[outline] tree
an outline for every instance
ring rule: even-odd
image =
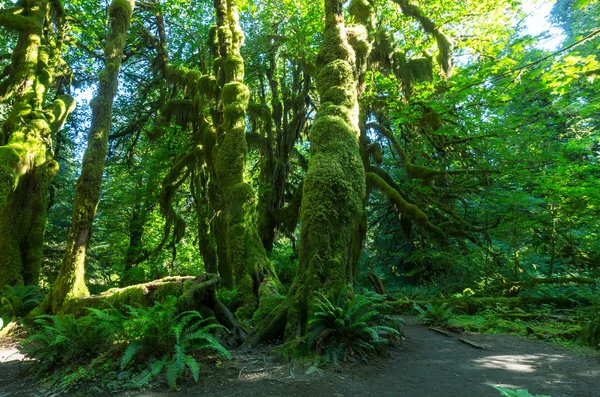
[[[112,117],[113,101],[118,89],[118,78],[128,31],[135,3],[135,0],[113,0],[108,11],[111,22],[111,32],[105,47],[105,67],[99,75],[99,86],[97,94],[92,103],[92,122],[88,138],[88,144],[83,161],[81,174],[77,182],[71,230],[60,272],[51,292],[42,304],[41,311],[60,312],[66,301],[90,295],[84,280],[86,251],[90,240],[93,222],[99,201]]]
[[[74,108],[74,99],[64,93],[70,73],[61,56],[64,37],[65,17],[61,1],[38,1],[18,2],[16,6],[0,10],[0,24],[9,31],[16,32],[18,36],[17,42],[12,52],[11,61],[0,77],[0,98],[11,105],[11,110],[2,124],[0,135],[0,236],[0,286],[19,284],[34,285],[38,283],[43,247],[49,182],[58,171],[58,163],[53,159],[52,141]],[[51,104],[49,99],[52,95],[55,99]]]

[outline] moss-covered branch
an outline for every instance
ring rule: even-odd
[[[427,216],[419,207],[404,200],[399,193],[376,174],[369,172],[367,174],[367,178],[370,184],[375,187],[387,196],[397,208],[398,212],[404,217],[408,218],[420,228],[430,233],[441,242],[445,243],[447,239],[446,235],[441,229],[430,222]]]
[[[453,67],[452,60],[453,41],[443,32],[436,25],[431,18],[427,17],[425,13],[419,7],[407,0],[392,0],[397,4],[398,4],[405,15],[418,21],[425,32],[426,32],[433,36],[438,44],[439,54],[437,60],[440,65],[447,76],[451,76]]]

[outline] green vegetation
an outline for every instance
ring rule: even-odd
[[[506,388],[498,387],[494,387],[495,389],[499,391],[501,396],[508,397],[551,397],[547,395],[531,395],[527,389],[523,389],[515,390]]]
[[[401,335],[400,324],[401,320],[382,315],[380,309],[381,301],[369,296],[356,295],[352,297],[348,296],[349,289],[344,288],[333,303],[323,294],[315,298],[316,310],[308,325],[311,329],[306,340],[307,347],[319,353],[325,362],[329,362],[336,365],[341,361],[346,361],[352,358],[358,358],[366,362],[371,355],[387,353],[386,347],[397,341]]]
[[[177,314],[176,304],[177,299],[171,296],[163,303],[157,303],[151,308],[138,308],[128,307],[129,312],[123,325],[123,339],[129,342],[121,360],[121,368],[125,369],[132,366],[136,358],[146,367],[135,378],[133,383],[137,386],[145,385],[155,377],[164,372],[169,386],[172,391],[177,389],[176,383],[187,367],[194,380],[198,382],[200,369],[193,351],[212,350],[229,359],[231,355],[210,332],[216,330],[225,330],[218,324],[212,323],[213,318],[203,319],[198,311],[188,311]]]
[[[424,309],[419,305],[415,303],[414,308],[419,314],[419,319],[422,323],[426,325],[439,326],[447,325],[451,317],[452,317],[453,307],[446,303],[437,304],[429,303],[426,304]]]
[[[0,290],[0,318],[5,325],[13,321],[24,317],[32,310],[40,304],[42,297],[39,287],[35,286],[10,286],[8,285]],[[0,324],[0,330],[2,327]]]
[[[224,327],[214,322],[214,318],[204,318],[196,311],[177,312],[177,297],[169,296],[163,303],[157,302],[151,307],[138,307],[126,306],[124,314],[110,307],[103,310],[89,308],[87,315],[77,318],[71,314],[59,316],[38,316],[28,338],[24,340],[21,346],[22,353],[34,360],[34,373],[50,375],[50,383],[59,390],[66,391],[85,384],[99,390],[107,387],[113,390],[146,385],[156,377],[163,375],[172,391],[177,388],[177,382],[187,369],[197,382],[200,375],[199,358],[211,351],[230,359],[230,354],[217,339],[215,332],[227,331]]]
[[[104,384],[104,392],[165,382],[174,391],[186,376],[198,381],[204,361],[230,356],[224,348],[276,343],[274,350],[292,358],[311,356],[335,364],[345,360],[366,360],[399,338],[395,315],[416,315],[424,325],[456,332],[509,333],[565,345],[597,348],[600,344],[600,57],[600,2],[596,0],[462,0],[323,0],[113,0],[109,2],[78,0],[0,0],[0,141],[0,325],[3,333],[24,332],[23,351],[34,360],[31,371],[61,390]],[[532,34],[530,7],[537,18],[547,17],[547,33]]]

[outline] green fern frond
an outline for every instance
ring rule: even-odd
[[[198,382],[200,369],[198,364],[196,360],[193,356],[187,355],[183,359],[185,364],[190,371],[195,382]]]

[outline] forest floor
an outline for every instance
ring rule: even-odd
[[[280,363],[269,358],[262,352],[234,353],[235,359],[203,374],[199,383],[184,382],[178,395],[182,397],[202,395],[215,397],[252,396],[271,397],[318,396],[346,397],[363,396],[448,397],[498,397],[499,393],[490,386],[530,389],[531,394],[546,394],[555,397],[600,397],[600,358],[593,350],[577,350],[517,336],[505,335],[483,335],[469,334],[445,336],[418,324],[414,318],[408,316],[405,320],[405,343],[386,358],[377,359],[368,364],[356,363],[347,364],[339,368],[309,371],[310,365]],[[40,390],[22,375],[22,357],[13,349],[5,347],[0,353],[0,397],[54,395]],[[124,393],[120,396],[143,397],[165,397],[174,394],[159,390]],[[483,348],[478,348],[460,341],[461,337]]]

